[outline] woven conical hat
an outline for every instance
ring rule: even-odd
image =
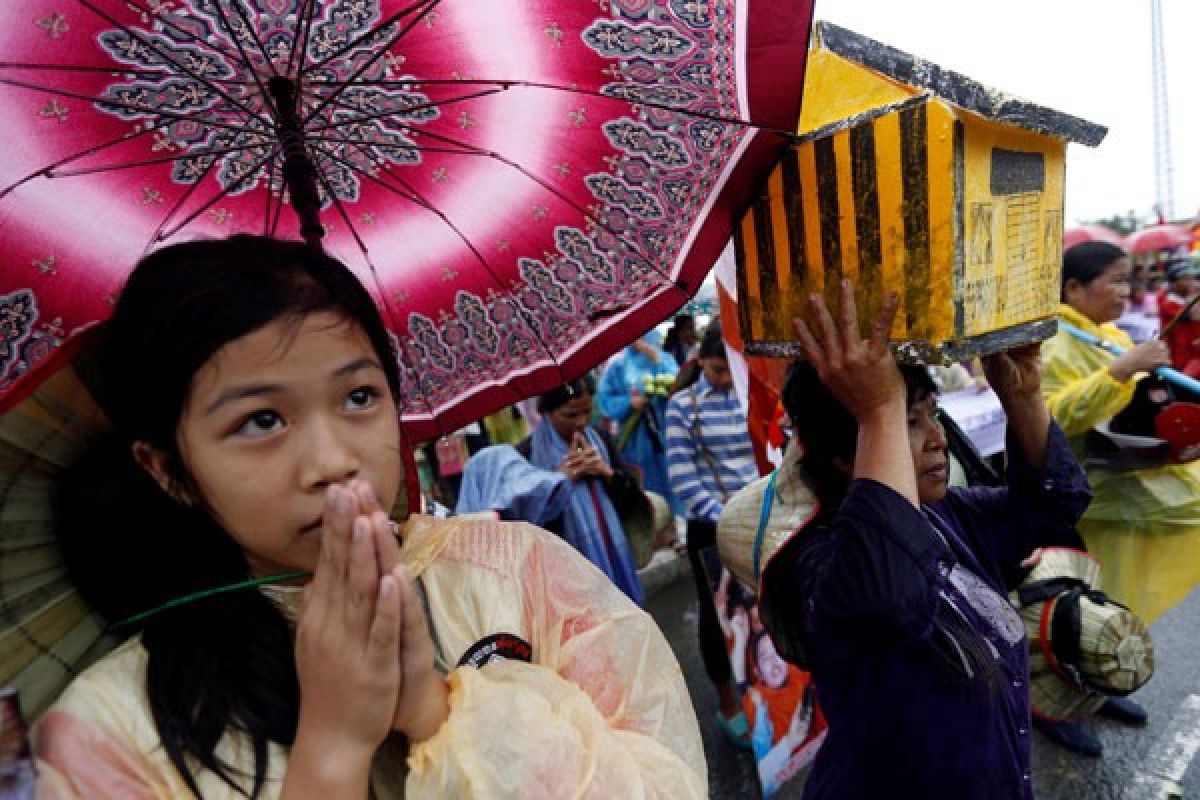
[[[1080,636],[1078,664],[1058,663],[1053,641],[1043,641],[1043,632],[1052,637],[1054,628],[1049,624],[1061,595],[1020,607],[1029,637],[1031,704],[1036,713],[1056,720],[1087,716],[1095,712],[1108,694],[1123,694],[1133,691],[1148,681],[1154,670],[1153,646],[1142,620],[1127,609],[1110,602],[1099,602],[1086,594],[1079,597]],[[1081,581],[1092,590],[1099,590],[1101,578],[1099,561],[1087,553],[1069,548],[1047,548],[1022,585],[1026,586],[1060,578],[1073,578]],[[1015,604],[1020,595],[1014,593]]]
[[[1032,711],[1041,716],[1056,720],[1077,719],[1093,715],[1106,700],[1106,695],[1098,692],[1081,689],[1067,682],[1048,669],[1034,673],[1031,661],[1030,700]]]
[[[1154,649],[1144,622],[1130,610],[1110,603],[1095,603],[1086,595],[1080,599],[1081,635],[1079,668],[1089,683],[1101,690],[1122,694],[1132,692],[1146,683],[1154,673]]]
[[[811,520],[818,508],[816,497],[803,480],[803,473],[798,467],[799,447],[792,441],[778,470],[774,498],[762,540],[755,544],[770,477],[763,477],[751,483],[738,492],[726,503],[718,523],[717,542],[722,562],[742,584],[757,591],[761,575],[755,572],[756,554],[759,571],[763,570],[770,559],[791,537],[796,530]]]

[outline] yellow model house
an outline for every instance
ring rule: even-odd
[[[872,316],[888,290],[900,291],[902,307],[893,335],[905,360],[936,362],[982,354],[1053,335],[1059,294],[1065,153],[1069,141],[1095,146],[1104,138],[1106,128],[989,89],[966,77],[828,23],[817,22],[808,64],[799,134],[734,232],[739,268],[739,310],[747,353],[785,355],[799,353],[790,320],[808,315],[807,294],[816,290],[833,299],[842,276],[856,280],[860,303]]]

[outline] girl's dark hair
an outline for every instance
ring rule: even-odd
[[[850,465],[854,461],[858,430],[856,420],[829,391],[808,361],[796,360],[790,365],[782,392],[782,402],[804,451],[802,462],[806,479],[811,483],[823,509],[830,513],[839,508],[850,478],[834,464],[838,459]],[[936,392],[936,386],[925,367],[917,365],[900,365],[900,373],[906,385],[906,404],[910,407]]]
[[[581,378],[554,389],[539,396],[537,400],[537,408],[539,412],[545,414],[556,410],[577,397],[585,395],[591,397],[595,395],[595,379],[589,374],[585,374]]]
[[[195,373],[226,344],[282,319],[299,325],[307,315],[328,310],[361,327],[379,358],[394,396],[399,396],[399,373],[388,335],[371,297],[344,264],[305,244],[244,235],[168,246],[142,259],[129,278],[100,338],[95,393],[115,430],[64,473],[54,499],[56,532],[69,575],[87,602],[112,624],[193,592],[246,580],[250,571],[242,550],[199,503],[185,505],[173,499],[132,459],[132,444],[141,440],[166,454],[172,484],[198,496],[177,447],[176,433]],[[212,771],[245,796],[258,797],[266,777],[269,742],[290,746],[296,733],[299,693],[288,621],[259,591],[236,591],[181,605],[125,629],[140,634],[148,656],[146,687],[149,703],[165,752],[193,793],[201,795],[189,762]],[[252,742],[255,758],[254,775],[244,775],[216,757],[216,744],[229,731],[243,733]]]
[[[1075,245],[1066,250],[1063,255],[1062,288],[1062,300],[1066,299],[1065,291],[1067,282],[1073,279],[1085,287],[1103,274],[1117,260],[1128,255],[1122,248],[1108,242],[1098,241],[1087,241]]]

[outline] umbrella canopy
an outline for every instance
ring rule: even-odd
[[[7,133],[0,166],[0,411],[9,408],[60,362],[72,337],[106,316],[127,272],[140,255],[164,242],[243,231],[305,237],[347,262],[374,294],[397,338],[404,383],[404,420],[415,439],[427,438],[580,374],[671,313],[691,296],[729,237],[733,215],[797,121],[812,8],[811,0],[709,0],[702,2],[491,0],[26,0],[0,11],[0,107]]]
[[[1125,240],[1123,236],[1112,229],[1102,225],[1085,225],[1063,230],[1063,246],[1064,250],[1082,242],[1095,241],[1103,241],[1124,248]]]
[[[1128,235],[1125,239],[1125,249],[1132,255],[1186,247],[1191,241],[1191,234],[1188,228],[1174,224],[1158,224],[1143,228]]]

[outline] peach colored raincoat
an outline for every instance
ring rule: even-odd
[[[530,525],[475,519],[443,520],[415,516],[403,525],[404,557],[423,586],[450,692],[450,715],[436,735],[405,752],[402,740],[388,740],[376,756],[371,778],[373,798],[529,798],[707,798],[706,769],[698,725],[678,663],[652,619],[636,607],[597,570],[560,540]],[[39,772],[39,798],[154,800],[192,797],[160,746],[145,693],[146,652],[135,637],[80,675],[36,725],[35,746]],[[513,633],[532,645],[532,661],[494,660],[478,668],[454,665],[474,644],[496,633]],[[219,742],[218,756],[252,775],[252,747],[242,735],[231,731]],[[260,796],[268,800],[279,796],[288,756],[286,749],[272,744],[267,785]],[[240,796],[214,774],[198,770],[198,782],[206,800],[231,800]],[[298,592],[274,591],[272,597],[294,609]]]

